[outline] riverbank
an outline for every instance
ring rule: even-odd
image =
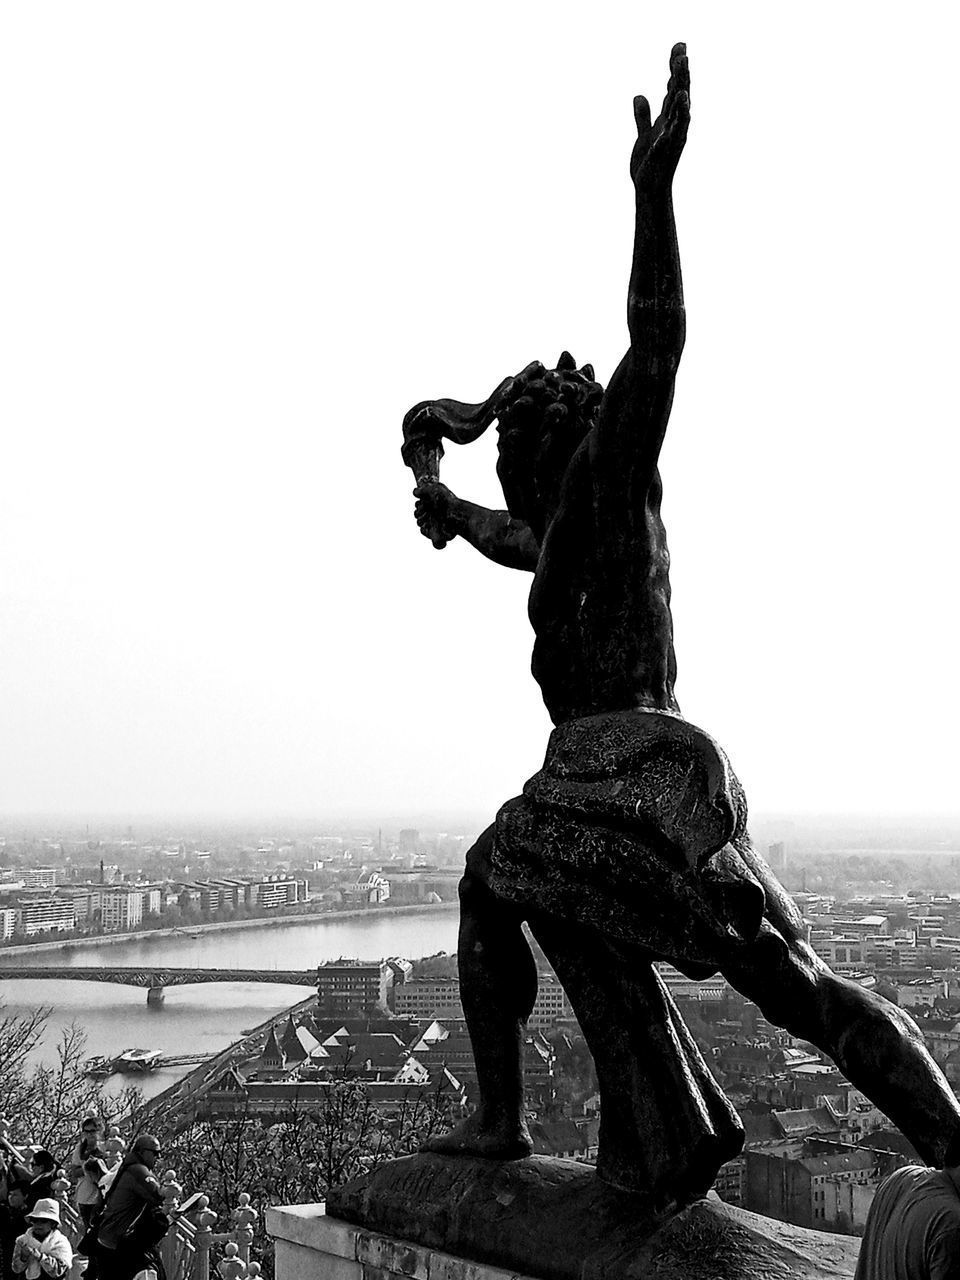
[[[104,934],[75,939],[17,944],[0,947],[0,968],[6,956],[80,950],[154,938],[168,938],[178,936],[192,938],[196,935],[237,932],[260,928],[281,928],[328,921],[332,922],[353,918],[378,919],[410,913],[432,914],[451,911],[458,908],[458,902],[454,900],[440,903],[413,903],[389,906],[367,907],[253,919],[241,921],[207,922],[194,925]]]

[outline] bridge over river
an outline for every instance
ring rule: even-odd
[[[17,967],[0,965],[0,979],[36,979],[72,981],[103,982],[147,989],[147,1002],[151,1005],[162,1005],[166,988],[187,985],[213,983],[254,983],[296,985],[316,987],[318,970],[276,970],[256,969],[250,970],[153,967],[115,967],[97,966]]]

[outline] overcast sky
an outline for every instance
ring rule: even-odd
[[[675,189],[689,329],[663,461],[682,710],[725,744],[755,811],[957,812],[958,550],[956,11],[954,5],[482,4],[325,4],[7,4],[0,20],[3,417],[0,524],[0,811],[331,815],[491,813],[540,765],[550,724],[529,671],[528,577],[493,566],[460,542],[437,554],[418,533],[399,449],[401,417],[415,400],[446,395],[476,400],[535,357],[551,363],[565,346],[606,380],[626,347],[625,298],[631,246],[631,96],[662,97],[671,43],[689,42],[694,120]],[[493,435],[445,459],[443,477],[465,496],[497,504]]]

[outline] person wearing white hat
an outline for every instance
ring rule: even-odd
[[[73,1261],[73,1253],[70,1243],[60,1229],[60,1206],[57,1200],[50,1198],[40,1198],[35,1204],[31,1212],[26,1216],[27,1230],[16,1239],[12,1259],[12,1268],[15,1273],[26,1273],[26,1280],[39,1280],[44,1277],[60,1280],[70,1271]]]

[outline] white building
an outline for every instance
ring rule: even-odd
[[[117,887],[103,890],[101,905],[101,924],[105,931],[122,931],[135,928],[142,922],[144,909],[144,895],[142,889]]]
[[[0,907],[0,940],[7,940],[12,937],[15,930],[17,914],[14,909],[6,907]]]
[[[539,973],[538,978],[538,990],[536,1000],[528,1024],[532,1029],[543,1030],[552,1028],[558,1021],[573,1018],[573,1011],[565,992],[558,979],[553,974]]]
[[[17,909],[17,931],[29,935],[46,932],[60,932],[72,930],[77,925],[73,903],[67,900],[51,896],[21,899]]]
[[[390,896],[390,881],[379,872],[374,870],[367,873],[361,873],[357,880],[356,889],[360,894],[364,895],[370,904],[379,904],[388,900]]]
[[[52,867],[38,867],[25,870],[25,882],[28,888],[34,889],[39,888],[53,888],[57,882],[57,869]]]
[[[903,1009],[933,1008],[937,1000],[944,997],[949,986],[943,981],[924,979],[918,979],[911,982],[897,985],[897,1002]]]
[[[160,914],[163,906],[164,891],[160,885],[152,884],[139,884],[134,887],[143,895],[143,914]]]
[[[405,1017],[420,1021],[445,1016],[460,1019],[464,1017],[460,998],[459,979],[455,976],[409,979],[393,990],[394,1011],[398,1017]]]
[[[246,895],[248,903],[266,909],[270,909],[282,906],[294,905],[307,899],[306,881],[282,877],[270,877],[265,880],[248,886]]]
[[[813,938],[812,945],[815,952],[822,959],[837,973],[846,974],[862,971],[867,965],[872,939],[850,935],[821,936]]]

